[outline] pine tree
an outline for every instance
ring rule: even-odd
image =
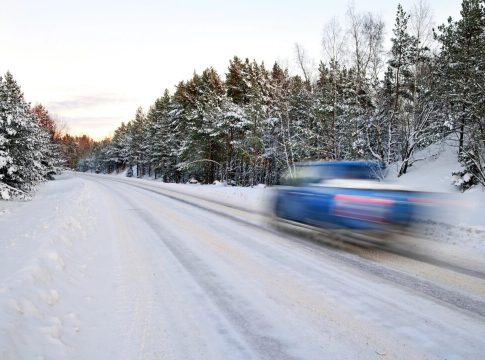
[[[309,145],[309,140],[312,136],[314,120],[312,111],[313,107],[313,98],[312,86],[298,76],[295,76],[290,79],[289,99],[288,97],[289,116],[293,127],[293,134],[292,143],[294,158],[295,161],[301,161],[305,159],[311,159],[313,156],[312,149]]]
[[[146,118],[142,108],[140,107],[136,110],[135,119],[131,123],[131,128],[130,126],[131,134],[131,138],[129,151],[130,155],[130,164],[136,166],[136,177],[143,177],[145,171],[144,167],[146,163],[146,159],[144,151],[144,138],[145,132]]]
[[[176,164],[176,158],[173,157],[173,150],[176,146],[176,142],[174,142],[175,131],[172,128],[172,119],[170,115],[171,98],[167,89],[161,98],[157,99],[155,103],[146,116],[153,125],[153,135],[151,152],[151,156],[150,160],[155,170],[155,178],[158,172],[161,173],[165,181],[169,180],[173,177],[172,169]]]
[[[330,67],[323,63],[320,63],[319,70],[319,75],[316,83],[315,96],[316,96],[315,103],[314,114],[316,122],[315,125],[315,134],[311,142],[314,149],[314,154],[316,158],[329,160],[338,158],[338,110],[338,77],[339,72],[338,65],[334,61]]]
[[[226,76],[225,85],[227,89],[227,96],[231,99],[234,104],[238,105],[242,105],[246,104],[251,100],[249,95],[251,86],[250,81],[250,66],[248,58],[243,63],[236,55],[230,62]]]
[[[250,80],[251,86],[249,103],[243,109],[247,117],[247,121],[245,124],[243,137],[241,140],[241,159],[239,163],[238,178],[242,184],[254,184],[258,182],[269,184],[273,182],[275,177],[275,170],[277,166],[272,146],[274,139],[272,130],[273,126],[269,113],[269,109],[271,102],[271,86],[270,75],[263,63],[258,65],[254,60],[250,68]]]
[[[32,112],[40,128],[41,132],[39,135],[40,139],[41,151],[43,155],[42,165],[44,166],[44,177],[49,180],[53,180],[53,175],[59,172],[63,163],[60,147],[58,143],[58,131],[55,123],[43,105],[39,104],[32,108]]]
[[[441,45],[441,51],[438,62],[439,90],[448,106],[448,116],[451,127],[458,132],[458,151],[459,159],[477,180],[485,184],[485,90],[483,86],[485,79],[485,2],[481,0],[462,0],[461,19],[455,22],[450,18],[447,24],[439,27],[439,32],[436,36]]]
[[[112,139],[107,150],[108,172],[115,171],[118,173],[123,167],[127,166],[126,157],[126,147],[127,149],[126,140],[126,136],[127,130],[126,126],[123,122],[115,131]]]
[[[393,31],[394,36],[392,39],[391,58],[388,63],[389,65],[387,76],[385,80],[390,88],[391,107],[390,108],[387,137],[387,162],[401,160],[402,165],[398,174],[401,175],[406,172],[414,146],[414,133],[413,114],[415,87],[415,75],[413,71],[415,65],[418,48],[418,43],[416,38],[409,33],[408,24],[410,16],[403,9],[399,4]]]
[[[30,106],[24,99],[23,93],[11,74],[6,72],[4,79],[0,78],[0,196],[5,199],[15,196],[28,197],[28,193],[33,190],[35,185],[45,179],[51,171],[51,165],[48,160],[50,141],[49,134],[39,126],[34,115],[31,111]]]

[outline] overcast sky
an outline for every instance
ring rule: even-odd
[[[322,57],[321,40],[323,27],[334,15],[344,21],[348,2],[336,0],[253,0],[239,1],[221,0],[191,1],[141,0],[134,1],[118,0],[0,0],[0,75],[10,70],[23,89],[27,101],[44,104],[51,113],[67,124],[71,133],[85,133],[97,139],[107,136],[122,122],[132,119],[139,105],[146,110],[167,87],[172,93],[178,81],[189,79],[195,71],[199,72],[212,65],[223,75],[226,71],[229,59],[236,55],[265,62],[269,67],[275,60],[292,67],[294,57],[294,43],[299,42],[316,62]],[[355,0],[355,6],[358,11],[372,11],[386,21],[386,37],[390,38],[398,1],[390,0]],[[445,22],[448,16],[459,17],[460,0],[429,0],[436,25]],[[406,10],[412,10],[413,0],[400,1]]]

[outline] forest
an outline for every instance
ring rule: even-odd
[[[390,49],[386,50],[386,33],[383,20],[371,13],[359,13],[349,6],[344,29],[336,20],[326,23],[322,37],[323,58],[314,66],[301,45],[295,44],[295,61],[299,74],[291,74],[288,68],[278,63],[269,66],[257,61],[233,56],[224,75],[210,67],[186,80],[180,81],[172,94],[167,89],[146,112],[139,108],[130,122],[120,124],[111,138],[99,142],[63,135],[55,141],[66,166],[82,171],[109,173],[128,170],[127,174],[136,177],[151,176],[167,182],[187,182],[191,177],[208,184],[218,180],[243,186],[277,184],[283,173],[291,177],[298,162],[309,160],[372,159],[397,166],[399,176],[404,175],[418,158],[417,151],[446,138],[455,142],[458,158],[463,167],[455,172],[465,180],[461,184],[463,190],[478,183],[485,185],[485,0],[462,0],[460,19],[449,18],[445,23],[433,29],[431,11],[422,1],[409,11],[398,6],[391,34]],[[0,181],[10,187],[19,188],[10,164],[12,137],[7,125],[16,115],[11,115],[5,88],[10,75],[6,75],[0,92]]]

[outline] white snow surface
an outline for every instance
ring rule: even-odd
[[[481,359],[485,350],[485,288],[483,279],[463,275],[416,261],[365,253],[363,257],[358,254],[332,249],[288,235],[266,230],[267,225],[260,214],[271,189],[262,187],[246,188],[215,186],[166,184],[149,180],[128,179],[121,176],[67,173],[41,187],[32,202],[0,202],[0,359],[352,359]]]
[[[415,158],[424,160],[415,162],[408,170],[407,174],[397,178],[397,169],[391,168],[388,180],[396,183],[405,188],[440,193],[444,195],[445,202],[430,216],[424,229],[427,235],[438,241],[447,243],[460,248],[466,247],[471,251],[480,253],[485,257],[485,187],[478,185],[462,193],[454,186],[452,173],[461,170],[462,166],[457,159],[457,149],[456,142],[452,139],[447,139],[441,143],[434,144],[416,154]]]
[[[451,206],[444,214],[446,218],[442,217],[443,221],[450,225],[463,227],[478,228],[485,230],[485,188],[480,185],[473,187],[462,194],[453,183],[453,178],[452,173],[463,169],[457,158],[457,147],[453,145],[453,141],[449,139],[441,143],[432,145],[416,154],[416,158],[421,158],[426,160],[416,162],[409,168],[408,173],[399,178],[396,178],[396,173],[391,171],[388,178],[392,181],[396,181],[400,185],[407,188],[440,193],[447,194]]]

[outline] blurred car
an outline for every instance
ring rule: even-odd
[[[335,161],[325,162],[299,163],[293,172],[285,175],[282,180],[282,185],[277,188],[272,204],[272,210],[276,218],[327,229],[342,229],[360,232],[384,233],[394,230],[402,230],[407,228],[415,222],[422,215],[428,204],[428,194],[421,192],[403,189],[394,184],[382,181],[386,170],[384,164],[372,161]]]

